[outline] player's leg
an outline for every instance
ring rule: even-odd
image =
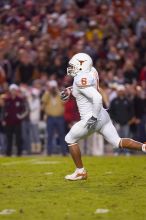
[[[114,126],[110,120],[109,119],[108,123],[104,124],[100,130],[99,129],[99,133],[103,135],[104,138],[108,143],[112,144],[113,147],[119,148],[120,143],[121,139],[118,134],[115,127]]]
[[[79,168],[79,169],[83,168],[83,164],[81,156],[81,153],[78,143],[73,143],[75,144],[68,144],[69,150],[73,160],[77,168]]]
[[[129,138],[120,138],[114,126],[111,121],[110,119],[109,122],[104,125],[100,130],[99,132],[103,135],[106,140],[115,147],[120,148],[118,147],[132,150],[138,150],[146,152],[146,145],[142,143],[141,143]]]
[[[77,142],[80,139],[85,136],[88,132],[87,128],[85,127],[85,123],[82,121],[80,121],[73,125],[73,126],[70,130],[68,134],[66,135],[65,140],[67,142],[69,149],[70,152],[75,164],[77,168],[82,168],[83,166],[83,164],[81,158],[81,154],[79,146]]]
[[[122,138],[119,145],[120,149],[121,148],[133,150],[137,150],[141,151],[146,152],[146,144],[144,144],[142,143],[129,138]]]
[[[74,125],[66,136],[65,139],[66,143],[67,142],[69,149],[71,155],[75,164],[76,168],[75,172],[73,174],[69,175],[68,175],[64,178],[70,180],[75,180],[86,179],[87,177],[87,173],[84,168],[81,156],[81,152],[78,144],[77,141],[86,135],[88,132],[87,128],[85,127],[85,123],[82,121],[80,121]]]

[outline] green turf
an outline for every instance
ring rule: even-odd
[[[74,167],[71,158],[54,157],[50,157],[6,158],[0,158],[0,211],[7,209],[15,209],[17,212],[6,216],[0,215],[0,219],[9,220],[63,220],[83,220],[97,219],[102,220],[146,220],[146,156],[138,156],[136,157],[84,157],[84,162],[89,174],[89,177],[87,181],[68,182],[64,180],[64,176],[74,170]],[[95,214],[96,209],[100,209],[98,208],[109,209],[109,212],[104,214]],[[44,162],[44,164],[40,164],[39,161]],[[44,173],[51,173],[47,175]]]

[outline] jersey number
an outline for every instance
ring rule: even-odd
[[[87,84],[87,78],[82,78],[81,80],[81,84],[84,86],[88,85]]]

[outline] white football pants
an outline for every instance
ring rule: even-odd
[[[65,140],[68,144],[72,144],[76,143],[81,139],[95,132],[97,132],[101,134],[107,142],[111,144],[114,147],[118,148],[121,139],[118,134],[109,116],[109,115],[105,109],[103,109],[102,108],[101,113],[96,126],[94,129],[87,129],[86,124],[88,119],[85,119],[81,120],[75,124],[73,126],[70,130],[68,134],[66,135]]]

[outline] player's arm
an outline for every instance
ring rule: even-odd
[[[89,86],[88,87],[80,88],[80,92],[88,99],[91,100],[93,107],[93,117],[96,118],[97,118],[97,116],[99,113],[102,107],[102,98],[101,94],[93,87]]]
[[[96,126],[97,120],[97,116],[99,113],[102,107],[102,97],[98,91],[97,92],[96,88],[92,87],[88,86],[90,87],[87,87],[80,89],[81,93],[88,99],[91,100],[93,106],[92,111],[92,117],[87,121],[86,126],[89,129],[94,128]]]

